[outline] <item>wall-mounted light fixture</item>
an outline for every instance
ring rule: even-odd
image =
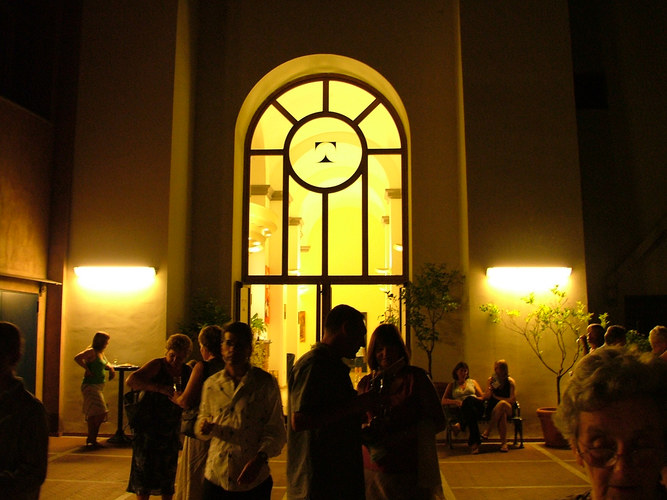
[[[81,286],[90,290],[112,292],[130,292],[142,290],[152,285],[155,279],[156,271],[154,267],[129,266],[82,266],[73,268],[75,273]]]
[[[495,288],[514,291],[527,292],[533,292],[547,291],[557,285],[563,287],[567,285],[572,268],[568,267],[489,267],[486,274],[489,285]]]

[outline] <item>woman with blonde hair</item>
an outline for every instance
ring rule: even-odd
[[[171,500],[175,490],[175,482],[180,445],[180,428],[182,408],[175,402],[187,384],[192,369],[184,362],[188,357],[192,349],[192,340],[186,335],[178,333],[172,335],[167,339],[165,356],[151,360],[129,376],[126,384],[133,390],[143,392],[133,430],[131,471],[127,491],[135,493],[139,500],[147,500],[152,495],[160,495],[163,500]]]
[[[488,380],[488,386],[483,398],[488,400],[487,407],[487,413],[489,416],[489,425],[482,435],[482,439],[485,440],[489,438],[489,434],[493,427],[497,426],[499,432],[501,443],[500,452],[508,452],[507,439],[507,418],[511,417],[514,403],[516,402],[516,388],[514,379],[509,376],[509,371],[507,362],[503,359],[494,362],[494,373]]]
[[[110,341],[110,335],[105,332],[96,332],[90,346],[75,356],[74,361],[85,370],[81,389],[83,396],[83,411],[86,417],[88,431],[85,448],[91,450],[100,447],[97,438],[101,424],[108,419],[108,408],[103,393],[105,381],[105,370],[109,370],[109,381],[115,377],[115,370],[105,357],[104,352]]]

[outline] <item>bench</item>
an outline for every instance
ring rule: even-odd
[[[512,416],[506,420],[513,425],[514,431],[514,439],[513,446],[516,448],[524,448],[523,428],[520,407],[518,401],[514,403],[513,408]],[[446,437],[446,442],[451,450],[453,447],[453,438],[454,432],[453,425],[455,422],[448,415],[447,405],[443,405],[443,410],[447,418]],[[446,382],[433,382],[435,388],[439,398],[442,400],[447,384]],[[488,423],[489,419],[486,415],[486,411],[483,412],[484,417],[477,422],[483,424]],[[486,409],[486,400],[485,402],[485,411]]]
[[[513,448],[523,448],[524,444],[522,420],[520,408],[520,405],[517,400],[512,406],[512,415],[507,417],[507,421],[513,425],[514,431],[514,435]],[[453,436],[455,432],[453,426],[456,421],[448,415],[449,411],[448,405],[443,405],[443,410],[447,418],[446,441],[451,450],[453,447]],[[482,417],[478,421],[479,424],[487,424],[490,418],[486,411],[487,401],[484,401],[485,410]]]

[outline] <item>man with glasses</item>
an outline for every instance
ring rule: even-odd
[[[607,499],[637,499],[650,500],[667,498],[664,481],[661,485],[661,471],[665,463],[665,451],[667,412],[667,363],[648,354],[641,354],[619,348],[609,347],[594,352],[582,359],[565,391],[556,416],[556,424],[569,441],[578,463],[585,468],[591,482],[591,491],[573,498],[598,500]]]

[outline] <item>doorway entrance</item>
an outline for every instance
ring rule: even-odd
[[[334,305],[346,303],[365,313],[369,332],[374,329],[407,278],[408,204],[407,195],[407,152],[405,131],[396,111],[381,93],[362,81],[346,76],[327,73],[315,75],[293,81],[272,93],[255,112],[246,135],[244,157],[244,199],[243,240],[247,245],[243,252],[242,282],[239,286],[239,317],[258,326],[265,341],[264,364],[284,385],[287,359],[301,357],[321,336],[323,320]]]

